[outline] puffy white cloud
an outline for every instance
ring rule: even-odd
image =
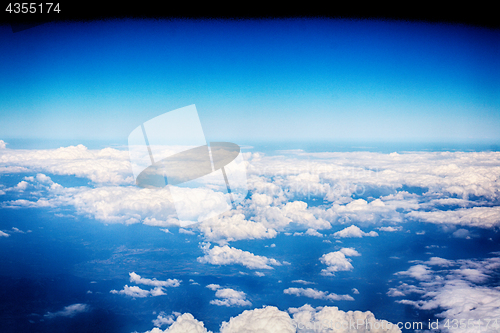
[[[205,255],[196,259],[201,263],[208,263],[214,265],[222,265],[239,264],[251,269],[274,269],[270,266],[278,266],[282,264],[274,259],[263,256],[255,255],[253,253],[234,248],[227,245],[221,247],[217,246],[210,248],[210,243],[202,244],[202,249]]]
[[[343,248],[339,251],[341,252],[346,256],[360,256],[362,255],[353,248]]]
[[[10,235],[0,230],[0,237],[9,237]]]
[[[0,140],[0,149],[5,149],[6,147],[6,143],[2,140]]]
[[[289,308],[287,311],[293,315],[293,326],[298,333],[315,332],[340,332],[345,333],[349,332],[368,333],[379,333],[384,332],[391,333],[402,332],[396,325],[384,320],[379,320],[369,311],[364,312],[358,311],[351,311],[345,312],[340,310],[336,307],[331,307],[327,306],[314,308],[307,304],[299,308]]]
[[[64,307],[64,309],[56,312],[55,313],[49,312],[47,312],[44,316],[48,318],[63,317],[72,317],[76,315],[77,314],[86,312],[90,310],[90,307],[86,304],[76,303],[78,304],[75,304]]]
[[[368,237],[375,237],[379,235],[375,231],[371,231],[368,233],[363,232],[360,228],[355,225],[352,225],[344,229],[334,233],[334,237],[341,238],[358,238],[370,236]]]
[[[253,304],[246,299],[246,295],[244,292],[235,290],[230,288],[223,288],[217,284],[210,284],[206,286],[209,289],[216,291],[215,295],[218,299],[210,301],[210,305],[211,304],[222,306],[249,306]]]
[[[216,290],[221,288],[221,286],[217,284],[210,284],[205,287],[215,291]]]
[[[277,231],[272,228],[266,226],[262,223],[251,221],[245,218],[244,214],[237,211],[232,211],[222,215],[222,216],[204,221],[198,225],[199,230],[202,232],[206,240],[221,243],[225,243],[229,241],[233,241],[247,239],[263,239],[276,237]]]
[[[311,282],[303,280],[293,280],[292,283],[298,283],[306,285],[312,284],[316,284],[313,282]]]
[[[230,288],[221,288],[216,291],[215,295],[217,299],[210,301],[210,304],[214,304],[214,305],[231,307],[232,306],[250,306],[251,302],[246,299],[246,295],[244,292],[235,290]]]
[[[22,191],[26,190],[29,184],[25,181],[22,181],[18,183],[14,188],[14,190]]]
[[[321,275],[328,276],[334,276],[336,272],[343,271],[349,271],[353,269],[350,258],[346,258],[346,256],[358,256],[360,255],[355,249],[351,248],[344,248],[339,251],[331,252],[323,255],[320,259],[322,263],[327,265],[327,269],[322,269]]]
[[[295,329],[292,321],[288,313],[284,312],[273,306],[266,306],[264,307],[245,311],[236,317],[231,318],[228,322],[223,322],[220,329],[220,333],[294,333]]]
[[[386,321],[378,319],[370,312],[352,311],[344,312],[335,307],[326,306],[314,308],[307,304],[298,308],[290,308],[286,311],[282,311],[273,306],[267,306],[244,311],[240,314],[221,324],[219,333],[295,333],[322,332],[340,332],[345,333],[349,332],[368,333],[400,333],[401,331],[396,325]],[[145,333],[208,333],[202,322],[198,321],[189,313],[182,314],[173,313],[178,317],[169,328],[162,330],[157,327]],[[169,316],[158,322],[159,327],[163,320],[167,324],[173,321],[173,316]],[[165,314],[160,312],[160,316],[164,318]],[[293,314],[293,320],[289,315]]]
[[[174,323],[168,328],[164,330],[162,330],[157,327],[154,328],[150,331],[144,333],[188,333],[186,332],[193,333],[211,333],[211,331],[208,331],[204,326],[203,322],[199,321],[194,318],[192,314],[188,313],[183,314],[178,316]]]
[[[320,233],[314,229],[310,228],[304,233],[307,235],[319,237],[323,237],[323,234]]]
[[[152,321],[155,326],[157,327],[161,327],[165,325],[170,325],[175,322],[174,317],[174,315],[166,315],[166,313],[162,311],[157,317],[157,318]]]
[[[181,281],[176,279],[168,279],[165,281],[160,281],[155,278],[151,279],[142,278],[142,277],[134,272],[130,272],[132,273],[129,273],[130,277],[130,282],[136,283],[137,284],[141,284],[158,287],[177,287],[179,286]]]
[[[454,265],[454,263],[453,261],[438,257],[432,257],[427,261],[421,262],[427,265],[436,266],[443,266],[445,267]]]
[[[430,268],[428,266],[419,264],[411,267],[406,271],[403,271],[395,273],[397,275],[405,275],[420,280],[430,280],[432,277]]]
[[[355,299],[349,295],[338,295],[334,293],[330,293],[323,291],[319,291],[315,289],[309,288],[288,288],[283,291],[283,293],[298,296],[303,296],[316,299],[322,299],[332,301],[343,300],[347,300],[352,301]]]
[[[144,290],[137,286],[133,286],[129,287],[128,285],[125,285],[123,289],[119,291],[115,290],[111,290],[110,293],[115,294],[121,294],[129,296],[135,298],[144,298],[150,296],[156,296],[167,295],[163,292],[161,287],[156,287],[155,289],[151,290]]]
[[[161,287],[155,287],[155,288],[149,291],[151,296],[161,296],[166,295],[166,294],[163,288]]]
[[[331,224],[322,218],[317,218],[311,211],[307,209],[307,203],[300,201],[295,201],[286,203],[282,210],[285,216],[290,219],[294,222],[300,224],[316,229],[331,229]]]
[[[182,281],[175,279],[168,279],[164,281],[161,281],[154,278],[152,279],[143,278],[139,275],[134,272],[129,273],[131,283],[141,284],[156,287],[150,290],[144,290],[137,286],[131,286],[125,285],[123,289],[119,291],[115,290],[111,290],[110,293],[115,294],[121,294],[129,296],[135,298],[144,298],[150,296],[160,296],[167,295],[164,288],[169,287],[178,287]]]

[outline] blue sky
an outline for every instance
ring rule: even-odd
[[[114,21],[98,22],[46,24],[14,34],[8,26],[0,26],[0,131],[2,138],[59,139],[89,139],[125,141],[131,131],[141,123],[165,112],[191,104],[196,105],[208,140],[220,140],[248,143],[259,141],[393,141],[500,142],[500,32],[487,29],[438,24],[372,21],[300,20],[262,21]]]

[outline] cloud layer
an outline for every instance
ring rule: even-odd
[[[243,153],[248,172],[248,184],[251,195],[234,209],[195,226],[189,232],[200,232],[205,241],[216,242],[222,245],[236,240],[273,238],[290,228],[305,236],[321,236],[335,225],[349,225],[336,233],[336,237],[354,237],[377,236],[375,231],[362,231],[358,224],[389,223],[380,231],[394,231],[396,224],[414,220],[431,223],[457,225],[468,227],[493,228],[500,224],[500,203],[500,152],[427,152],[386,154],[363,152],[341,153],[307,153],[300,151],[285,152],[279,156],[267,156],[261,153]],[[153,226],[182,226],[186,222],[178,220],[169,189],[140,189],[134,185],[128,152],[111,148],[94,151],[79,145],[49,150],[19,150],[3,147],[0,159],[0,173],[23,173],[32,174],[11,188],[2,187],[2,195],[11,194],[15,197],[3,202],[2,207],[20,208],[25,207],[49,207],[56,209],[69,206],[74,208],[77,214],[88,216],[107,223],[142,223]],[[75,176],[90,179],[89,186],[65,187],[53,182],[47,174]],[[187,198],[204,194],[196,188],[185,193]],[[311,208],[306,201],[313,198],[324,203]],[[16,198],[14,193],[31,195]],[[363,196],[356,199],[352,195]]]

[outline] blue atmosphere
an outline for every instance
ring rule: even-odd
[[[247,144],[258,141],[348,141],[488,142],[498,142],[500,123],[500,31],[455,25],[385,21],[288,19],[283,20],[219,20],[196,21],[180,20],[120,20],[49,23],[16,33],[7,26],[1,26],[0,73],[1,132],[4,138],[107,140],[121,141],[139,123],[165,112],[196,103],[207,137],[214,140],[224,139]]]

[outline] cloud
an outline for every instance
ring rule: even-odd
[[[137,286],[131,286],[125,285],[123,289],[119,291],[115,290],[111,290],[110,293],[115,294],[121,294],[129,296],[135,298],[143,298],[151,296],[160,296],[167,295],[164,288],[169,287],[178,287],[182,281],[175,279],[169,279],[165,281],[161,281],[156,279],[151,279],[143,278],[139,275],[134,272],[129,273],[131,283],[141,284],[156,287],[149,290],[144,290]]]
[[[100,150],[90,150],[86,147],[81,145],[56,149],[36,150],[26,150],[4,149],[0,163],[0,167],[8,168],[14,166],[20,170],[18,172],[43,172],[60,175],[72,175],[83,178],[87,178],[97,184],[133,184],[133,179],[131,166],[129,160],[129,155],[127,151],[121,151],[111,148],[107,148]],[[6,171],[9,172],[16,172],[14,168]]]
[[[304,233],[307,235],[319,237],[323,237],[323,234],[320,233],[315,230],[315,229],[310,228]]]
[[[217,284],[210,284],[205,287],[215,291],[216,290],[221,288],[221,286]]]
[[[352,311],[344,312],[335,307],[326,306],[314,308],[306,303],[304,306],[297,308],[289,308],[288,311],[282,311],[273,306],[267,306],[244,311],[235,317],[232,317],[227,321],[222,322],[219,333],[306,333],[314,331],[318,331],[318,328],[322,328],[321,332],[332,331],[337,331],[339,327],[346,324],[350,328],[350,323],[354,323],[355,329],[348,332],[401,333],[401,331],[396,325],[384,320],[376,319],[370,311],[363,312],[359,311]],[[144,333],[208,333],[203,323],[197,320],[189,313],[182,314],[173,313],[178,317],[169,328],[162,330],[156,327],[152,330]],[[169,316],[168,322],[172,321],[173,317]],[[337,329],[334,328],[337,322]],[[159,314],[164,317],[164,313]],[[293,314],[293,319],[289,316]]]
[[[47,312],[44,316],[50,319],[52,318],[59,317],[73,317],[78,314],[81,313],[87,312],[91,309],[90,308],[87,304],[76,303],[78,304],[75,304],[64,307],[64,309],[56,312],[55,313]]]
[[[436,266],[440,266],[444,267],[451,266],[455,264],[454,261],[453,261],[438,257],[431,257],[428,261],[420,262],[427,265]],[[419,262],[421,261],[417,261],[415,262]]]
[[[500,206],[495,206],[493,207],[477,207],[443,211],[414,211],[407,214],[407,217],[430,223],[441,224],[453,224],[465,226],[471,226],[485,228],[492,228],[500,225]]]
[[[343,248],[339,251],[341,252],[346,256],[360,256],[362,255],[353,248]]]
[[[210,243],[202,243],[202,249],[205,255],[196,259],[201,263],[206,263],[214,265],[222,265],[239,264],[251,269],[274,269],[270,266],[279,266],[282,264],[274,259],[272,259],[262,256],[255,255],[252,253],[231,247],[227,245],[222,247],[216,246],[210,249]]]
[[[161,327],[165,325],[170,325],[174,323],[175,322],[174,315],[166,315],[166,313],[162,311],[157,317],[157,318],[152,321],[155,327]]]
[[[496,280],[500,266],[500,258],[495,257],[479,260],[475,259],[455,260],[450,260],[439,258],[432,258],[427,262],[434,262],[437,269],[426,269],[426,275],[433,278],[419,279],[418,273],[414,278],[420,281],[417,287],[403,283],[395,288],[391,288],[388,293],[391,297],[403,297],[413,292],[421,295],[420,300],[411,300],[403,299],[396,302],[409,305],[419,309],[428,311],[435,310],[443,311],[436,314],[437,318],[443,318],[450,321],[455,320],[468,322],[470,320],[476,323],[482,322],[482,326],[475,325],[475,332],[490,332],[493,327],[486,328],[486,318],[498,318],[500,314],[500,290],[489,283]],[[463,331],[450,325],[449,332],[453,333]]]
[[[425,293],[425,289],[416,286],[401,282],[399,286],[396,287],[398,288],[390,288],[388,292],[387,293],[388,296],[392,297],[396,297],[405,296],[414,293],[422,294]]]
[[[220,328],[220,333],[294,333],[295,331],[292,321],[288,313],[284,312],[273,306],[266,306],[264,307],[251,310],[247,310],[237,316],[232,318],[227,322],[223,322]]]
[[[298,308],[289,308],[288,312],[293,315],[293,327],[298,329],[296,331],[301,333],[312,332],[337,332],[360,332],[380,333],[384,332],[389,333],[396,333],[401,331],[396,325],[384,320],[376,319],[374,315],[369,311],[364,312],[358,311],[351,311],[345,312],[335,307],[331,307],[327,306],[314,308],[307,303],[303,306]],[[348,326],[349,330],[341,329]],[[290,332],[296,332],[294,330]]]
[[[178,316],[174,323],[168,328],[164,330],[162,330],[157,327],[154,328],[150,331],[144,333],[187,333],[185,332],[194,333],[211,333],[211,331],[208,331],[204,326],[203,322],[199,321],[194,318],[192,314],[188,313],[183,314]]]
[[[246,153],[249,188],[251,195],[231,211],[196,226],[204,240],[224,245],[232,241],[251,239],[268,239],[276,237],[279,232],[298,231],[289,229],[299,227],[306,235],[320,236],[319,230],[326,230],[337,224],[370,223],[402,223],[409,219],[433,223],[492,228],[500,224],[500,207],[490,205],[500,199],[499,169],[500,157],[499,152],[452,152],[389,154],[363,152],[313,153],[291,151],[279,156],[269,156],[259,153]],[[56,149],[40,150],[20,150],[3,148],[0,163],[0,173],[32,173],[37,176],[25,177],[19,184],[17,190],[31,191],[29,198],[18,198],[0,203],[3,208],[49,207],[55,210],[73,206],[77,214],[87,216],[106,223],[142,223],[158,227],[183,226],[185,221],[179,221],[168,189],[142,189],[135,186],[128,152],[109,148],[95,151],[79,145]],[[55,183],[46,174],[67,175],[90,179],[92,186],[64,187]],[[353,225],[336,233],[337,237],[354,237],[377,236],[375,230],[367,233]],[[194,196],[202,198],[208,194],[200,189],[187,189],[185,195],[186,200]],[[311,207],[305,202],[311,195],[324,204]],[[378,226],[380,231],[394,231],[401,228],[392,226]],[[13,186],[0,192],[6,193],[17,188]],[[366,198],[353,199],[355,193]],[[200,212],[192,210],[193,217]]]
[[[262,223],[251,221],[245,218],[245,215],[239,211],[230,211],[219,217],[207,220],[198,225],[199,230],[203,233],[204,237],[207,241],[212,241],[220,243],[226,243],[229,241],[233,241],[247,239],[267,239],[276,237],[277,233],[275,229],[266,226]]]
[[[420,280],[430,280],[432,277],[430,269],[428,266],[419,264],[411,267],[406,271],[403,271],[395,273],[395,275],[403,275],[411,277]]]
[[[334,233],[334,237],[341,238],[359,238],[368,236],[371,237],[375,237],[379,235],[375,231],[371,231],[368,233],[363,232],[360,228],[354,225],[352,225],[344,229]]]
[[[459,229],[452,233],[453,237],[458,238],[464,238],[468,239],[472,238],[469,236],[471,235],[469,231],[465,229]]]
[[[175,208],[170,198],[170,192],[166,189],[155,190],[130,186],[105,186],[93,188],[85,187],[57,188],[52,185],[48,186],[44,185],[44,189],[48,191],[46,195],[36,200],[30,200],[20,199],[3,202],[2,206],[6,208],[39,207],[50,207],[57,208],[69,206],[73,206],[78,214],[91,217],[106,223],[122,223],[127,224],[138,223],[142,221],[146,224],[154,224],[163,227],[169,225],[179,225],[180,223],[175,217]]]
[[[251,306],[251,302],[246,299],[246,295],[244,292],[235,290],[230,288],[217,289],[215,296],[218,298],[209,302],[211,304],[221,306],[225,306],[229,307],[236,306]]]
[[[12,227],[12,232],[24,234],[25,232],[15,227]]]
[[[25,181],[22,181],[18,183],[14,188],[15,190],[22,191],[26,190],[29,184]]]
[[[294,283],[298,283],[306,285],[312,284],[316,284],[313,282],[311,282],[303,280],[294,280],[290,282]]]
[[[179,286],[181,281],[176,279],[169,279],[165,281],[161,281],[154,279],[156,278],[150,279],[142,278],[142,277],[134,272],[130,272],[132,273],[129,273],[130,277],[130,282],[136,283],[137,284],[141,284],[158,287],[177,287]]]
[[[10,235],[2,231],[0,231],[0,237],[9,237]]]
[[[191,235],[195,235],[195,232],[192,231],[187,229],[181,228],[179,228],[179,233]]]
[[[328,276],[334,276],[336,272],[343,271],[349,271],[353,269],[350,258],[346,258],[346,256],[358,256],[360,255],[355,249],[351,248],[344,248],[339,251],[332,252],[323,255],[320,259],[322,263],[327,265],[327,269],[322,269],[321,275]]]
[[[299,296],[303,296],[316,299],[320,299],[332,301],[343,300],[355,301],[353,297],[349,295],[338,295],[334,293],[330,293],[310,288],[288,288],[283,291],[283,293],[291,295]]]
[[[129,287],[128,285],[125,285],[123,289],[119,291],[115,290],[111,290],[110,293],[115,294],[121,294],[129,296],[135,298],[144,298],[150,296],[158,296],[165,295],[167,294],[163,292],[162,287],[157,287],[151,290],[144,290],[137,286],[133,286]]]
[[[401,231],[402,229],[402,227],[401,226],[395,227],[390,226],[386,227],[379,227],[378,230],[388,232],[392,232]]]
[[[6,147],[6,143],[2,140],[0,140],[0,149],[5,149]]]

